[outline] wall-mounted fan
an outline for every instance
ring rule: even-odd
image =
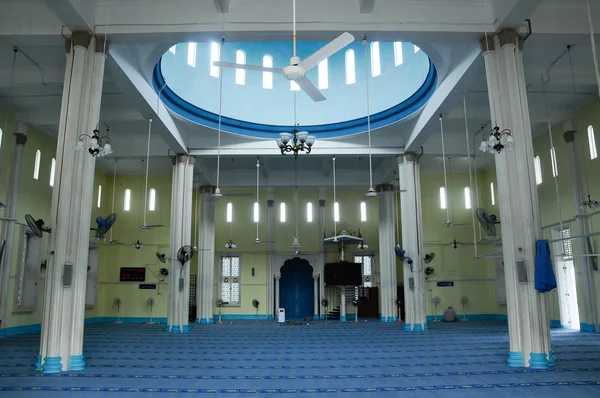
[[[405,251],[398,246],[397,245],[394,249],[395,253],[399,260],[403,262],[406,261],[410,268],[410,269],[412,273],[412,269],[413,261],[410,257],[407,256]]]
[[[153,312],[154,298],[152,297],[148,297],[146,301],[146,303],[148,306],[150,310],[150,321],[146,323],[148,324],[154,324],[153,319]]]
[[[105,218],[100,217],[100,216],[96,218],[96,222],[97,226],[96,228],[90,228],[96,231],[94,238],[96,240],[106,240],[105,236],[117,220],[117,216],[114,212]]]
[[[35,235],[40,238],[42,237],[44,232],[49,233],[51,233],[51,229],[45,225],[44,221],[41,219],[35,220],[30,214],[26,214],[25,217],[26,222],[28,226]]]
[[[189,261],[193,258],[193,249],[190,245],[186,245],[181,247],[178,251],[177,256],[177,260],[181,263],[182,267]]]
[[[429,267],[425,268],[424,272],[426,276],[425,280],[426,279],[428,279],[428,276],[433,274],[435,271],[436,270],[432,267]]]
[[[281,73],[287,79],[294,82],[314,101],[323,101],[326,99],[318,89],[306,76],[308,71],[315,67],[321,62],[344,48],[354,41],[354,36],[347,32],[342,34],[308,57],[301,61],[296,52],[296,0],[293,0],[293,56],[290,61],[290,66],[283,68],[273,68],[225,62],[214,62],[213,65],[223,67],[275,73]]]
[[[256,312],[255,319],[258,324],[258,318],[259,304],[260,304],[258,300],[257,299],[253,299],[252,304],[252,305],[256,310]]]
[[[469,300],[468,296],[462,296],[461,299],[461,303],[463,310],[463,321],[467,321],[466,310],[467,304]]]
[[[321,300],[321,304],[322,306],[325,310],[325,322],[328,323],[328,318],[327,320],[328,314],[328,299],[325,298]]]
[[[216,301],[216,305],[218,309],[218,321],[215,323],[219,324],[223,324],[222,319],[222,314],[221,309],[223,306],[228,304],[228,302],[226,302],[221,299],[217,299]]]
[[[496,228],[495,225],[500,223],[496,215],[490,214],[483,209],[479,207],[476,211],[476,215],[478,220],[487,234],[487,239],[493,239],[497,238]]]
[[[113,300],[113,304],[115,308],[116,306],[117,312],[117,320],[115,323],[119,324],[123,322],[120,321],[120,312],[121,300],[119,297],[115,297]]]
[[[435,257],[435,253],[433,252],[426,254],[423,260],[425,264],[429,264]]]
[[[441,302],[441,298],[438,296],[436,296],[432,298],[432,304],[433,304],[435,308],[435,313],[434,311],[435,317],[434,322],[439,322],[438,317],[438,307]]]

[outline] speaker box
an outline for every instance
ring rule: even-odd
[[[517,260],[516,263],[516,269],[519,283],[526,283],[527,281],[527,272],[525,262],[524,260]]]
[[[71,287],[72,283],[73,269],[73,263],[67,262],[64,264],[63,273],[63,287]]]

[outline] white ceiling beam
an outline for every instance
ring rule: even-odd
[[[230,8],[231,0],[214,0],[217,11],[221,13],[228,13],[230,12]]]
[[[370,14],[373,12],[374,4],[374,0],[358,0],[360,12],[362,14]]]

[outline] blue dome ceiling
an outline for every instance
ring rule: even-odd
[[[320,89],[327,101],[313,102],[303,91],[292,91],[288,80],[279,74],[272,75],[272,88],[263,88],[264,80],[263,71],[245,71],[244,84],[236,84],[236,69],[223,69],[222,130],[241,135],[266,138],[278,138],[280,131],[290,131],[294,123],[294,96],[296,103],[296,118],[300,130],[307,130],[319,138],[338,137],[367,131],[365,52],[362,42],[356,42],[327,59],[327,72],[320,75],[317,66],[306,74],[317,88],[326,76],[327,88]],[[402,43],[402,56],[396,53],[400,46],[383,42],[379,44],[380,75],[372,76],[373,65],[377,68],[377,59],[369,60],[369,78],[371,129],[379,128],[404,119],[418,110],[429,100],[437,85],[437,73],[428,56],[410,43]],[[161,99],[174,113],[199,124],[214,128],[218,127],[220,81],[216,67],[211,74],[211,46],[215,55],[215,43],[181,44],[175,46],[163,55],[154,70],[153,84],[157,93],[162,88]],[[273,67],[282,68],[289,65],[292,50],[291,43],[273,42],[241,42],[224,44],[224,62],[236,62],[236,52],[242,51],[248,65],[262,65],[265,54],[272,57]],[[327,43],[299,42],[297,52],[301,60]],[[347,65],[347,51],[354,52],[354,75],[351,65]]]

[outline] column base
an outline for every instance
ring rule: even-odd
[[[426,321],[423,325],[423,330],[429,330],[429,328],[427,323]]]
[[[543,353],[532,353],[534,352],[530,353],[530,359],[529,364],[532,369],[548,369],[549,365],[549,362],[547,358],[547,355]]]
[[[408,332],[412,330],[412,328],[411,324],[407,323],[405,323],[404,326],[404,331],[408,331]]]
[[[387,317],[387,322],[390,323],[394,323],[396,319],[394,318],[396,317]]]
[[[207,320],[207,324],[214,324],[215,322],[216,321],[212,318],[208,318]]]
[[[413,330],[414,331],[423,331],[423,327],[422,324],[415,324]]]
[[[188,325],[184,325],[183,328],[183,333],[189,333],[190,331],[189,323]]]
[[[319,315],[318,314],[314,314],[313,316],[313,320],[318,320],[319,319]],[[270,317],[269,319],[271,319]]]
[[[40,353],[36,358],[36,363],[35,361],[34,367],[36,371],[41,371],[42,369],[42,357]]]
[[[207,319],[205,318],[201,318],[199,322],[201,324],[208,324]]]
[[[510,351],[509,354],[507,361],[507,365],[511,367],[524,367],[524,361],[522,352],[514,352]]]
[[[586,333],[596,333],[596,328],[594,324],[582,323],[580,323],[580,331]]]
[[[346,322],[347,320],[346,316],[340,316],[340,322]]]
[[[69,360],[68,370],[71,371],[78,371],[83,370],[86,368],[86,364],[84,360],[84,356],[82,355],[77,355],[75,356],[71,356]]]
[[[274,320],[274,316],[270,314],[267,316],[267,320]],[[315,319],[319,319],[317,318],[319,317],[315,318]]]
[[[381,322],[385,323],[386,321],[386,317],[381,316],[380,318],[380,322]]]
[[[46,357],[42,368],[43,373],[57,373],[62,372],[62,362],[61,364],[62,359],[59,355],[58,357]]]
[[[551,349],[548,354],[549,361],[549,366],[551,367],[555,366],[557,361],[553,351]]]
[[[166,332],[170,332],[170,325],[167,324],[166,328],[165,329]]]
[[[180,329],[179,325],[173,325],[171,328],[171,333],[181,333],[181,327]]]

